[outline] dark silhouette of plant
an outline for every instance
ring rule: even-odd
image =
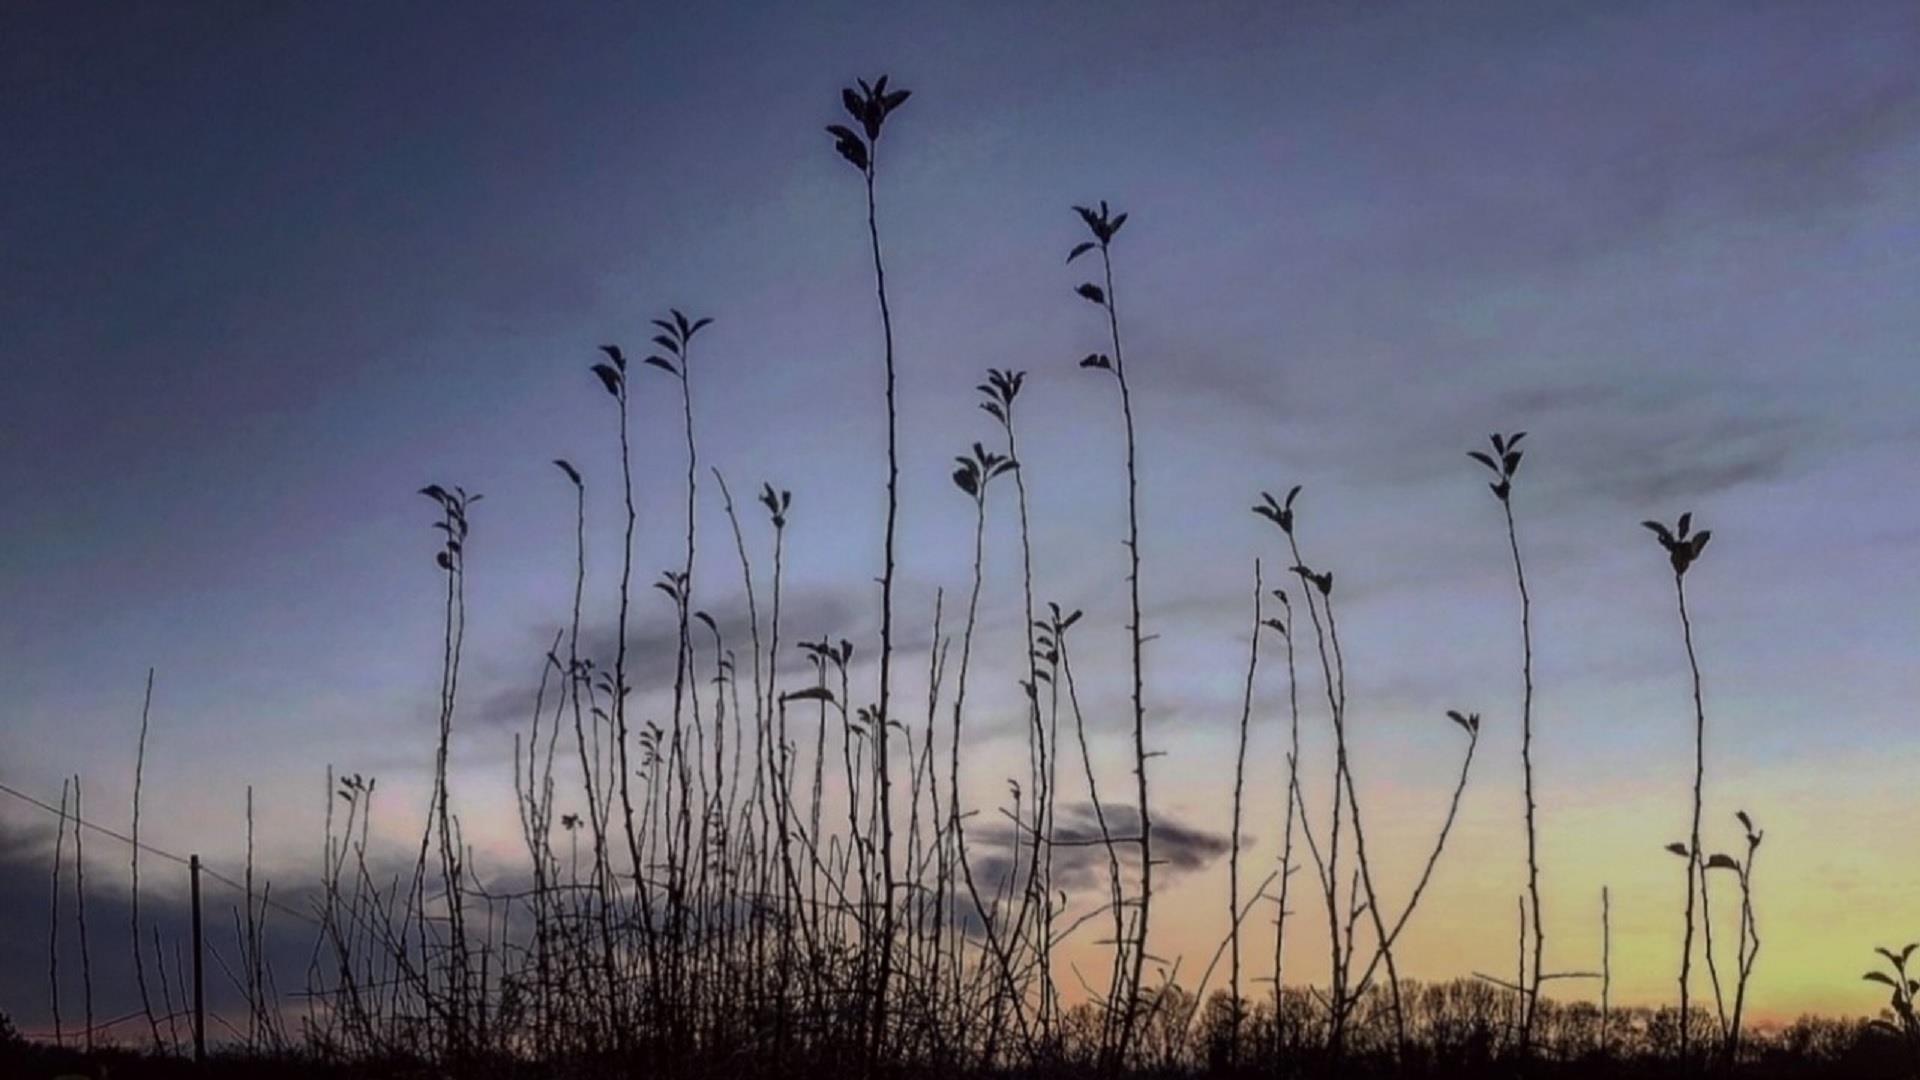
[[[140,811],[145,753],[153,691],[154,669],[148,668],[137,747],[132,802],[130,857],[130,946],[134,961],[135,978],[143,1012],[148,1022],[155,1051],[162,1052],[165,1045],[160,1034],[158,1021],[153,1011],[141,948],[140,923]]]
[[[86,892],[84,882],[84,855],[81,777],[75,773],[73,780],[75,901],[78,937],[80,949],[83,996],[83,1044],[88,1053],[93,1052],[95,1032],[93,983],[86,912]]]
[[[445,576],[446,588],[443,617],[443,653],[438,743],[436,753],[433,790],[429,807],[430,833],[436,831],[450,940],[445,962],[449,1003],[445,1016],[444,1051],[457,1060],[468,1052],[470,1010],[474,1003],[470,982],[472,974],[465,925],[462,848],[455,836],[448,785],[448,761],[464,641],[465,619],[464,569],[470,507],[484,497],[456,485],[451,490],[432,483],[419,492],[441,508],[441,519],[431,525],[443,534],[434,560]],[[423,873],[430,835],[424,832],[414,878],[414,889],[421,935],[423,968],[430,964]]]
[[[1287,1035],[1281,1008],[1286,920],[1289,914],[1290,882],[1294,871],[1293,860],[1296,808],[1301,802],[1299,787],[1299,719],[1300,715],[1290,600],[1284,589],[1273,589],[1272,594],[1280,603],[1286,618],[1266,618],[1261,624],[1280,634],[1285,644],[1290,723],[1287,762],[1287,781],[1280,874],[1280,886],[1276,904],[1273,980],[1275,1004],[1271,1052],[1277,1057],[1282,1051]]]
[[[1743,810],[1734,815],[1743,828],[1746,847],[1744,859],[1726,854],[1716,854],[1708,858],[1702,873],[1716,869],[1730,871],[1735,875],[1740,889],[1741,901],[1736,944],[1736,956],[1734,1001],[1731,1015],[1724,1023],[1723,1060],[1730,1065],[1737,1063],[1741,1046],[1743,1013],[1748,986],[1761,944],[1752,899],[1752,868],[1765,832],[1756,828],[1750,816]],[[1705,880],[1703,875],[1703,897],[1705,890]]]
[[[877,1060],[887,1036],[887,999],[892,977],[895,909],[894,846],[891,807],[891,759],[889,749],[896,533],[898,512],[898,463],[896,381],[893,330],[877,223],[875,188],[877,146],[887,118],[909,98],[911,90],[887,90],[888,78],[884,74],[873,81],[855,80],[860,90],[842,89],[842,104],[860,131],[839,124],[827,126],[839,154],[862,173],[865,185],[868,231],[883,330],[888,452],[887,508],[883,554],[881,633],[876,735],[879,781],[879,815],[882,831],[883,898],[879,936],[879,970],[874,993],[869,1058]]]
[[[1532,976],[1521,980],[1524,996],[1520,1028],[1521,1054],[1531,1050],[1533,1026],[1543,976],[1544,926],[1540,894],[1536,814],[1532,752],[1533,654],[1531,631],[1531,606],[1512,508],[1512,485],[1523,456],[1518,444],[1527,436],[1524,431],[1509,435],[1493,434],[1488,438],[1493,452],[1469,451],[1469,457],[1485,466],[1495,477],[1488,486],[1502,506],[1521,605],[1521,624],[1523,651],[1522,754],[1528,888],[1532,928]]]
[[[48,948],[49,964],[50,1004],[56,1045],[65,1045],[62,1023],[59,971],[59,939],[61,878],[70,778],[63,778],[58,814],[58,823],[51,872],[51,892]]]
[[[1294,565],[1290,568],[1301,580],[1316,638],[1335,739],[1335,763],[1329,840],[1324,860],[1311,840],[1311,827],[1303,820],[1320,875],[1329,918],[1330,959],[1329,1054],[1337,1060],[1343,1050],[1349,1012],[1362,995],[1349,981],[1355,939],[1353,929],[1362,913],[1368,915],[1375,929],[1376,961],[1384,960],[1395,1028],[1397,1052],[1404,1050],[1407,1039],[1399,977],[1392,951],[1393,935],[1389,933],[1374,884],[1346,732],[1344,663],[1331,596],[1334,583],[1333,571],[1318,572],[1305,564],[1296,534],[1294,503],[1302,489],[1295,484],[1282,503],[1266,491],[1252,511],[1276,525],[1287,538]],[[1350,886],[1344,934],[1337,899],[1339,883],[1338,864],[1343,803],[1351,818],[1357,881]]]
[[[590,369],[616,403],[625,515],[616,634],[616,658],[610,682],[605,684],[611,721],[612,756],[619,779],[617,789],[621,803],[623,828],[631,861],[631,869],[642,910],[648,977],[657,980],[662,969],[655,935],[651,893],[642,880],[645,865],[640,837],[636,831],[630,783],[634,774],[629,757],[629,727],[626,705],[630,689],[626,674],[633,545],[637,515],[634,504],[629,431],[629,387],[625,354],[617,344],[599,346],[611,363],[597,363]],[[619,990],[608,988],[617,1010]]]
[[[685,489],[686,522],[684,559],[677,583],[666,590],[676,601],[678,641],[673,696],[671,763],[668,770],[670,779],[679,780],[678,838],[677,857],[669,856],[669,935],[675,946],[669,957],[676,986],[685,976],[681,969],[686,965],[682,941],[690,915],[688,893],[696,850],[706,849],[708,840],[703,828],[700,849],[693,848],[691,794],[686,770],[688,753],[682,719],[690,706],[695,727],[700,725],[698,694],[688,692],[694,660],[690,629],[693,578],[696,554],[698,453],[691,393],[692,358],[691,345],[696,334],[712,322],[711,318],[690,319],[677,309],[669,309],[669,317],[651,320],[660,332],[651,339],[665,354],[651,354],[643,362],[674,377],[680,386],[687,461]],[[712,821],[703,806],[702,825]],[[692,993],[691,988],[679,987],[678,994]]]
[[[1692,517],[1689,511],[1681,515],[1672,529],[1655,520],[1644,521],[1642,526],[1653,532],[1669,557],[1683,632],[1683,639],[1691,673],[1695,718],[1696,749],[1690,838],[1681,853],[1688,861],[1688,871],[1683,952],[1680,975],[1680,1016],[1689,1016],[1689,983],[1692,961],[1697,886],[1699,878],[1700,829],[1704,778],[1704,754],[1705,718],[1700,675],[1686,600],[1685,576],[1712,537],[1709,529],[1690,536]],[[1684,1061],[1689,1058],[1690,1036],[1686,1024],[1681,1024],[1679,1036],[1679,1054]]]
[[[1021,909],[1012,922],[1016,939],[1023,933],[1027,918],[1032,917],[1040,993],[1038,1017],[1043,1039],[1051,1042],[1051,1019],[1055,996],[1049,943],[1054,909],[1051,902],[1050,861],[1051,830],[1049,824],[1054,807],[1057,747],[1043,722],[1039,684],[1052,678],[1040,668],[1042,656],[1035,632],[1045,625],[1035,620],[1031,534],[1027,489],[1023,469],[1014,472],[1021,552],[1022,591],[1027,672],[1022,684],[1027,703],[1031,786],[1034,792],[1031,846]],[[1005,459],[1017,463],[1019,456],[1014,406],[1027,376],[1023,371],[989,369],[985,382],[976,387],[984,398],[978,406],[998,422],[1006,438]]]
[[[1230,1010],[1225,1057],[1229,1066],[1237,1062],[1245,1010],[1242,996],[1240,915],[1240,859],[1244,788],[1248,737],[1259,658],[1260,633],[1265,621],[1263,608],[1264,586],[1260,563],[1256,558],[1253,573],[1253,613],[1249,641],[1249,655],[1238,727],[1232,800],[1230,835],[1228,915],[1231,954],[1229,982]]]
[[[1889,1002],[1890,1018],[1884,1015],[1871,1021],[1872,1030],[1898,1038],[1906,1050],[1911,1068],[1920,1071],[1920,1014],[1916,1014],[1916,995],[1920,995],[1920,980],[1909,973],[1907,966],[1920,943],[1909,943],[1896,953],[1888,947],[1876,947],[1875,951],[1884,958],[1891,973],[1876,970],[1865,973],[1862,978],[1867,981],[1877,982],[1890,988]]]
[[[1143,655],[1144,635],[1140,597],[1139,506],[1138,451],[1132,395],[1127,377],[1118,318],[1110,247],[1129,217],[1126,213],[1113,214],[1104,199],[1097,210],[1082,206],[1073,207],[1094,239],[1078,243],[1067,255],[1068,263],[1097,248],[1101,258],[1104,284],[1082,283],[1075,290],[1078,295],[1101,308],[1106,315],[1111,355],[1095,352],[1080,361],[1082,368],[1110,371],[1118,385],[1125,433],[1128,498],[1129,620],[1134,752],[1139,824],[1140,889],[1135,906],[1133,939],[1130,945],[1116,944],[1116,966],[1131,964],[1123,980],[1117,982],[1115,995],[1121,998],[1121,1024],[1110,1060],[1125,1061],[1137,1020],[1150,924],[1153,858],[1145,725]]]

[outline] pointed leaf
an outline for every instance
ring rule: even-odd
[[[594,374],[599,377],[609,394],[616,397],[620,397],[622,379],[620,373],[607,364],[596,364],[591,369]]]

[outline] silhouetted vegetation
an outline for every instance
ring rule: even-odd
[[[252,893],[251,839],[239,973],[248,1015],[200,1075],[444,1075],[465,1076],[1220,1073],[1445,1075],[1524,1067],[1544,1074],[1667,1073],[1711,1064],[1759,1075],[1893,1075],[1920,1062],[1910,944],[1865,977],[1892,990],[1887,1016],[1744,1031],[1743,1018],[1761,944],[1752,873],[1763,834],[1743,810],[1744,850],[1707,855],[1701,834],[1707,721],[1685,578],[1712,534],[1646,521],[1669,557],[1692,685],[1695,752],[1689,839],[1668,845],[1688,869],[1677,1009],[1610,1005],[1611,924],[1604,926],[1602,973],[1546,971],[1534,766],[1533,606],[1512,502],[1523,431],[1470,454],[1493,475],[1520,601],[1522,802],[1527,874],[1515,977],[1417,982],[1395,958],[1446,851],[1481,741],[1482,712],[1433,709],[1464,737],[1456,776],[1413,884],[1397,896],[1377,886],[1340,635],[1332,541],[1308,561],[1298,485],[1251,508],[1278,529],[1297,592],[1272,588],[1256,560],[1231,783],[1225,990],[1207,992],[1214,965],[1189,978],[1151,950],[1157,865],[1150,762],[1160,752],[1144,650],[1140,431],[1115,294],[1114,242],[1129,218],[1102,203],[1074,208],[1088,235],[1066,257],[1099,254],[1099,277],[1073,289],[1104,316],[1080,369],[1114,382],[1124,442],[1130,792],[1101,787],[1068,641],[1085,614],[1043,600],[1030,535],[1046,511],[1031,504],[1015,416],[1027,372],[991,369],[978,389],[995,431],[955,458],[950,479],[972,510],[958,635],[945,628],[947,593],[933,595],[927,700],[904,703],[894,680],[901,598],[895,558],[901,487],[939,482],[900,470],[895,343],[876,192],[879,138],[909,96],[883,76],[842,91],[848,122],[827,126],[836,153],[860,172],[882,342],[887,451],[876,679],[868,688],[855,662],[869,647],[815,625],[787,635],[782,590],[794,495],[765,480],[757,497],[766,521],[743,525],[721,472],[711,472],[729,523],[747,610],[744,634],[700,605],[723,573],[700,559],[701,460],[694,404],[694,339],[714,322],[669,309],[643,363],[672,377],[678,401],[644,399],[618,343],[587,369],[614,403],[624,511],[613,656],[585,656],[580,613],[589,582],[588,494],[603,490],[570,460],[553,461],[572,489],[572,611],[548,650],[512,763],[524,865],[478,868],[449,783],[467,626],[466,556],[480,494],[432,483],[442,638],[435,761],[415,859],[397,872],[372,842],[377,779],[330,773],[324,861],[307,911],[315,929],[308,969],[276,976],[263,962],[270,892]],[[1002,528],[1011,477],[1021,556],[1025,770],[999,806],[977,806],[965,767],[975,663],[993,528]],[[666,724],[635,721],[631,619],[636,504],[632,422],[682,425],[685,549],[652,585],[672,606],[676,634]],[[186,1075],[182,964],[153,943],[158,1013],[141,956],[136,855],[132,928],[142,1012],[155,1054],[112,1047],[89,1060],[120,1075]],[[1251,890],[1242,875],[1249,732],[1268,720],[1286,730],[1284,817],[1267,846],[1279,867]],[[24,1076],[87,1067],[96,1032],[88,961],[85,1024],[76,1035],[63,1026],[57,936],[49,944],[55,1045],[25,1043],[0,1017],[0,1063]],[[1283,964],[1296,913],[1325,919],[1328,985],[1288,982]],[[1287,715],[1268,717],[1258,705],[1264,632],[1285,648]],[[1077,748],[1091,828],[1060,827],[1060,760]],[[1059,970],[1060,945],[1085,927],[1104,928],[1105,973]],[[1092,900],[1071,898],[1056,879],[1055,856],[1072,848],[1095,853]],[[1738,888],[1732,967],[1714,947],[1710,884]],[[1243,940],[1263,904],[1274,904],[1272,963],[1264,973]],[[1598,1003],[1544,997],[1546,980],[1601,978]],[[1300,725],[1319,721],[1323,700],[1331,760],[1303,761]],[[59,934],[67,800],[64,787],[51,888]],[[1694,1001],[1695,932],[1714,996],[1712,1012]],[[86,894],[76,849],[74,890],[84,955]],[[1325,776],[1327,799],[1310,806],[1301,775]],[[1314,910],[1295,913],[1297,871]],[[145,717],[134,791],[137,836]]]

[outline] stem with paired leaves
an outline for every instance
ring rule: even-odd
[[[1134,1035],[1149,931],[1152,893],[1152,821],[1149,804],[1143,673],[1143,634],[1140,589],[1139,514],[1137,448],[1134,412],[1118,326],[1110,246],[1129,216],[1125,213],[1113,214],[1104,199],[1097,210],[1082,206],[1073,207],[1095,239],[1077,244],[1067,256],[1068,263],[1097,247],[1102,260],[1104,286],[1088,282],[1075,288],[1079,296],[1102,308],[1106,314],[1112,355],[1093,353],[1079,361],[1082,367],[1110,371],[1118,383],[1125,431],[1128,498],[1129,617],[1133,734],[1139,827],[1140,887],[1131,953],[1130,969],[1116,987],[1124,996],[1119,1036],[1110,1053],[1114,1062],[1124,1061]]]
[[[886,1037],[886,1006],[892,971],[896,888],[894,865],[889,742],[896,528],[898,512],[898,474],[896,383],[893,331],[877,223],[875,188],[877,144],[887,117],[910,97],[910,90],[888,91],[886,75],[871,82],[856,80],[860,91],[843,87],[842,102],[849,115],[861,126],[860,134],[841,124],[827,127],[841,156],[861,171],[865,185],[868,230],[884,339],[888,466],[887,509],[883,554],[881,640],[875,748],[879,776],[878,807],[882,836],[883,895],[881,904],[880,953],[869,1052],[870,1060],[877,1060]]]
[[[1544,930],[1540,892],[1532,750],[1533,661],[1530,600],[1511,503],[1513,480],[1524,454],[1518,447],[1527,433],[1523,431],[1510,435],[1492,434],[1489,439],[1493,452],[1469,451],[1469,456],[1487,468],[1495,477],[1488,485],[1502,506],[1520,601],[1523,657],[1522,757],[1528,888],[1532,925],[1532,977],[1524,982],[1520,1034],[1520,1052],[1524,1056],[1530,1052],[1543,972]]]
[[[1704,772],[1705,718],[1701,682],[1684,585],[1686,572],[1698,558],[1712,535],[1709,529],[1691,535],[1691,512],[1682,514],[1672,529],[1654,519],[1641,523],[1656,537],[1669,556],[1691,676],[1695,718],[1695,744],[1696,748],[1690,840],[1684,845],[1677,843],[1668,846],[1687,860],[1688,870],[1683,949],[1679,980],[1680,998],[1680,1054],[1683,1064],[1689,1059],[1690,1043],[1688,1021],[1697,887]]]

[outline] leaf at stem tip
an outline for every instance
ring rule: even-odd
[[[554,459],[553,463],[566,474],[571,481],[577,486],[582,484],[581,474],[571,463],[564,459]]]
[[[618,398],[621,393],[622,378],[619,372],[607,364],[595,364],[591,370],[601,381],[609,394]]]

